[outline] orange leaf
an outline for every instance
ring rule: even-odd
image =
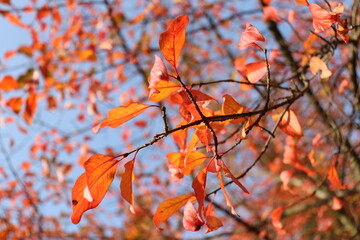
[[[239,69],[237,69],[243,76],[247,78],[250,83],[255,83],[259,81],[267,72],[267,69],[265,61],[257,61],[259,62],[255,62],[249,63]]]
[[[224,115],[237,114],[243,113],[245,108],[240,104],[231,96],[227,94],[223,96],[223,98],[222,111]],[[232,120],[229,122],[236,124],[242,123],[242,122],[246,121],[247,118],[239,118]]]
[[[124,165],[125,169],[125,172],[123,176],[122,177],[120,187],[122,197],[128,202],[129,202],[131,206],[130,209],[131,212],[134,213],[134,198],[132,188],[132,183],[134,179],[133,168],[134,170],[134,160],[131,160]]]
[[[22,102],[23,102],[21,97],[13,97],[15,98],[10,98],[6,103],[7,106],[12,109],[13,112],[17,114],[20,112],[22,106]]]
[[[232,181],[242,189],[245,193],[249,193],[249,192],[239,181],[230,171],[222,160],[221,159],[222,167],[224,171],[225,176],[226,176],[232,179]]]
[[[332,184],[338,188],[342,189],[346,189],[347,187],[341,183],[341,182],[338,175],[334,164],[331,164],[329,170],[328,175],[328,179]]]
[[[292,110],[288,109],[285,113],[282,118],[279,124],[279,128],[285,133],[290,136],[295,137],[302,137],[303,135],[302,129],[297,118],[295,114]],[[272,117],[275,123],[278,121],[284,109],[285,108],[278,108],[272,112]]]
[[[4,77],[0,83],[0,89],[5,90],[3,91],[8,91],[19,88],[19,86],[17,82],[12,76],[8,75],[4,76]]]
[[[307,0],[296,0],[297,3],[302,4],[306,6],[310,5],[309,4]]]
[[[201,215],[204,210],[204,203],[206,194],[205,189],[206,185],[207,169],[208,168],[205,168],[201,171],[200,171],[194,180],[192,184],[192,187],[194,190],[197,201],[199,205],[199,207],[198,207],[200,215]]]
[[[184,208],[183,224],[184,228],[185,229],[191,231],[199,231],[203,224],[204,224],[204,220],[201,217],[201,216],[196,209],[193,204],[190,200],[188,200]]]
[[[94,55],[94,51],[90,49],[82,51],[81,51],[78,56],[79,61],[84,61],[89,59],[90,57]]]
[[[185,175],[189,175],[193,169],[203,163],[207,158],[207,156],[202,153],[198,151],[194,151],[189,154],[188,154],[185,159],[185,166],[183,169],[183,174]]]
[[[26,98],[25,109],[23,113],[23,117],[26,122],[26,123],[30,125],[32,122],[33,117],[35,113],[37,106],[37,95],[34,93],[31,94],[30,93],[27,99]]]
[[[165,221],[183,206],[189,201],[187,200],[193,201],[195,200],[195,196],[189,194],[185,194],[174,198],[163,201],[158,207],[154,216],[153,217],[153,221],[156,227],[158,227],[160,223]]]
[[[159,42],[160,51],[168,62],[176,69],[176,66],[182,49],[185,43],[186,28],[188,24],[189,20],[188,15],[183,15],[178,17],[172,22],[167,30],[160,35]]]
[[[182,169],[184,166],[184,162],[185,154],[183,153],[175,152],[171,152],[173,153],[168,153],[166,156],[168,160],[174,167]]]
[[[272,6],[265,6],[264,5],[263,10],[264,15],[262,21],[265,22],[268,20],[276,22],[281,22],[281,20],[279,16],[276,8]]]
[[[282,206],[280,207],[278,207],[272,211],[270,215],[271,217],[272,223],[275,228],[279,234],[284,234],[286,233],[280,220],[283,212],[284,211],[284,207]]]
[[[163,100],[170,96],[173,92],[177,91],[180,87],[179,85],[169,80],[168,81],[162,80],[160,80],[150,91],[149,101],[158,102]]]
[[[131,104],[125,107],[123,106],[117,107],[113,109],[108,112],[108,117],[101,123],[100,128],[102,128],[108,126],[115,128],[130,120],[143,112],[148,108],[152,106],[153,105],[148,105],[137,103],[131,103]]]
[[[6,16],[9,22],[20,27],[25,28],[26,28],[26,24],[25,26],[18,17],[13,15],[8,12],[7,11]]]
[[[214,211],[212,207],[212,206],[214,199],[207,205],[207,206],[204,213],[206,221],[206,231],[205,233],[211,232],[218,229],[219,228],[223,226],[221,220],[214,216]]]
[[[80,222],[83,213],[88,210],[97,207],[100,203],[104,197],[110,185],[114,178],[118,161],[110,160],[113,158],[100,154],[96,154],[98,155],[94,155],[87,160],[84,165],[86,172],[79,177],[75,183],[72,193],[72,207],[73,211],[71,219],[74,224],[76,224]]]
[[[248,24],[247,23],[246,28],[241,35],[241,38],[238,44],[239,49],[246,49],[246,48],[254,46],[260,48],[262,51],[262,47],[261,47],[255,42],[258,41],[265,41],[265,38],[260,33],[254,25]]]
[[[323,79],[329,78],[332,74],[332,72],[328,69],[326,64],[323,60],[316,56],[311,58],[309,63],[310,67],[310,71],[315,75],[320,69],[321,71],[321,73],[320,78]]]
[[[226,200],[226,204],[230,207],[231,211],[232,214],[238,216],[238,215],[235,210],[234,206],[233,206],[227,193],[223,182],[221,171],[218,171],[217,176],[219,180],[219,184],[222,190]]]

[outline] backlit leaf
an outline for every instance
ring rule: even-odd
[[[204,210],[204,204],[206,193],[205,189],[206,185],[207,169],[208,168],[205,168],[201,171],[200,171],[194,180],[192,184],[192,187],[194,190],[197,201],[199,205],[199,212],[201,215]]]
[[[332,72],[328,69],[326,64],[323,60],[318,57],[315,56],[311,58],[309,63],[310,67],[310,71],[315,75],[320,69],[321,71],[321,73],[320,78],[323,79],[329,78],[332,74]]]
[[[308,0],[296,0],[297,3],[302,4],[306,6],[308,6],[309,5]]]
[[[168,81],[164,80],[159,80],[155,86],[150,90],[149,100],[154,102],[158,102],[163,100],[170,96],[173,93],[179,89],[180,89],[180,86],[176,83],[173,82],[169,80]]]
[[[254,46],[260,48],[262,51],[262,47],[261,47],[255,42],[258,41],[265,41],[265,38],[260,33],[255,26],[251,25],[252,24],[247,24],[245,29],[241,35],[241,36],[240,40],[238,44],[239,49],[246,49],[246,48]]]
[[[100,127],[102,128],[108,126],[114,128],[115,128],[130,120],[143,112],[148,108],[152,106],[153,105],[149,105],[137,103],[132,103],[129,105],[124,107],[124,106],[117,107],[113,109],[108,112],[108,117],[101,123]]]
[[[325,31],[331,27],[338,19],[338,15],[337,14],[333,14],[327,11],[318,5],[313,3],[312,3],[310,4],[309,5],[309,9],[313,19],[313,26],[315,30],[315,33],[320,33]]]
[[[189,200],[188,200],[184,208],[183,224],[184,228],[185,229],[191,231],[199,231],[201,227],[204,223],[204,220],[203,220],[191,201]]]
[[[328,180],[336,187],[340,189],[346,189],[347,187],[341,183],[341,181],[338,175],[334,164],[331,164],[328,172]]]
[[[98,155],[94,155],[87,160],[84,165],[86,172],[79,177],[75,183],[72,192],[72,207],[73,211],[71,219],[74,224],[76,224],[80,222],[83,213],[88,210],[97,207],[103,199],[110,185],[114,178],[116,170],[117,165],[119,161],[117,160],[112,160],[112,158],[101,154],[96,154]]]
[[[281,206],[279,207],[278,207],[271,212],[271,215],[270,213],[272,223],[276,230],[277,230],[278,234],[284,234],[286,233],[284,229],[283,230],[283,225],[280,220],[285,207]]]
[[[13,97],[15,98],[11,98],[6,102],[6,106],[7,106],[12,109],[13,112],[17,114],[20,112],[22,105],[23,100],[22,99],[21,97]]]
[[[185,159],[185,165],[183,169],[183,174],[185,175],[189,175],[193,169],[203,163],[207,158],[208,157],[204,154],[198,151],[194,151],[189,154],[188,154]]]
[[[120,187],[122,197],[128,202],[129,202],[131,206],[130,209],[131,212],[134,213],[134,198],[132,188],[132,183],[134,179],[134,172],[133,174],[134,168],[134,160],[131,160],[124,165],[125,169],[125,172],[123,176],[122,177]]]
[[[243,113],[245,109],[245,107],[240,104],[231,96],[227,94],[223,96],[223,98],[222,111],[224,115],[237,114]],[[247,118],[239,118],[237,119],[231,120],[231,123],[238,124],[242,122],[246,121]]]
[[[178,17],[172,22],[167,30],[160,35],[159,42],[160,51],[168,62],[176,69],[176,66],[182,49],[185,43],[186,30],[187,24],[188,26],[189,19],[187,15],[183,15]]]
[[[26,123],[30,125],[32,124],[32,122],[35,112],[37,108],[37,94],[34,93],[30,93],[27,98],[25,104],[25,108],[23,113],[23,117]]]
[[[6,91],[14,90],[15,89],[19,88],[19,86],[16,80],[17,79],[15,79],[11,76],[9,75],[5,75],[7,76],[4,76],[0,83],[0,89]]]
[[[238,216],[238,215],[235,210],[235,209],[230,200],[230,197],[228,195],[223,182],[221,171],[218,171],[217,176],[219,180],[219,184],[223,192],[224,196],[225,196],[226,204],[230,207],[231,211],[232,214]]]
[[[262,20],[264,22],[266,22],[268,20],[276,22],[281,22],[281,20],[279,16],[276,8],[272,6],[264,6],[263,8],[263,12],[264,14]]]
[[[158,227],[160,223],[164,222],[165,221],[182,207],[188,202],[188,200],[192,201],[195,200],[195,196],[189,194],[185,194],[174,198],[163,201],[158,207],[154,216],[153,217],[153,221],[156,227]]]
[[[285,133],[290,136],[295,137],[302,137],[303,135],[302,129],[298,120],[295,114],[292,110],[288,109],[285,113],[279,124],[279,128]],[[284,108],[278,108],[272,112],[272,117],[275,123],[279,120]]]
[[[221,220],[214,216],[214,210],[212,207],[212,203],[213,205],[214,197],[210,203],[209,203],[205,209],[204,216],[205,214],[206,224],[206,232],[204,233],[208,233],[214,231],[223,226]]]

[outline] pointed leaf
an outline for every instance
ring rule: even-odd
[[[264,6],[263,9],[263,13],[264,13],[262,21],[265,22],[268,20],[280,23],[281,21],[281,20],[279,16],[276,8],[272,6]]]
[[[222,165],[222,167],[224,171],[225,176],[226,176],[232,179],[233,182],[241,188],[244,192],[249,194],[249,192],[239,181],[230,171],[223,161],[221,159]]]
[[[183,15],[178,17],[172,22],[167,30],[160,35],[159,42],[160,50],[163,55],[168,62],[176,69],[176,67],[180,54],[185,42],[186,28],[188,24],[189,20],[188,15]]]
[[[241,38],[238,44],[239,49],[246,49],[246,48],[254,46],[260,48],[262,51],[262,47],[261,47],[255,42],[258,41],[265,41],[265,38],[260,33],[255,26],[251,25],[252,24],[247,24],[245,29],[241,35]]]
[[[264,77],[267,72],[267,67],[265,61],[257,61],[259,62],[255,62],[249,63],[244,66],[240,72],[243,76],[247,78],[250,83],[257,83],[260,79]]]
[[[35,112],[37,108],[37,94],[31,92],[26,100],[25,105],[25,109],[23,113],[23,117],[26,123],[30,125],[32,124],[32,122]]]
[[[330,29],[333,24],[337,21],[339,17],[337,14],[333,14],[320,7],[319,5],[312,3],[310,4],[309,5],[309,9],[313,19],[313,26],[315,30],[315,33],[320,33],[325,31],[328,29]]]
[[[129,105],[124,107],[124,106],[117,107],[113,109],[108,112],[108,117],[101,123],[100,127],[102,128],[108,126],[115,128],[121,125],[127,121],[130,120],[143,112],[148,108],[152,106],[153,105],[148,105],[137,103],[132,103]]]
[[[189,194],[185,194],[174,198],[163,201],[158,207],[154,216],[153,217],[153,221],[156,227],[158,227],[160,223],[165,221],[187,203],[188,200],[192,201],[196,199],[195,198],[194,196]]]
[[[183,169],[183,174],[185,175],[189,175],[193,169],[203,163],[207,158],[208,157],[204,154],[198,151],[194,151],[185,157],[185,166]]]
[[[168,81],[164,80],[161,80],[156,83],[156,84],[150,91],[149,100],[153,102],[159,102],[167,98],[173,93],[180,89],[180,86],[176,83],[173,82],[169,80]]]
[[[277,230],[278,234],[284,234],[286,233],[280,220],[285,207],[281,206],[273,210],[270,215],[271,217],[272,223],[276,230]]]
[[[134,210],[134,198],[132,188],[132,183],[134,179],[134,175],[133,171],[134,167],[134,160],[131,160],[124,165],[125,168],[125,172],[123,176],[122,177],[120,187],[122,197],[128,202],[129,202],[131,206],[130,209],[132,213]]]
[[[197,211],[193,204],[190,200],[188,200],[184,208],[183,225],[186,230],[191,231],[199,231],[203,224],[204,224],[204,220],[202,219],[200,215]]]
[[[306,6],[308,6],[309,5],[308,0],[296,0],[297,3],[302,4]]]
[[[223,182],[221,171],[218,171],[217,176],[219,180],[219,184],[222,190],[225,197],[226,203],[230,208],[231,209],[231,213],[236,216],[238,216],[238,215],[235,210],[234,206],[233,206],[227,193]]]
[[[20,112],[22,105],[23,101],[21,97],[13,97],[15,98],[11,98],[6,102],[6,106],[8,106],[14,113],[18,114]]]
[[[212,203],[213,205],[214,197],[210,203],[209,203],[205,209],[204,216],[205,214],[206,224],[206,233],[214,231],[223,226],[221,220],[214,216],[214,210],[212,207]]]

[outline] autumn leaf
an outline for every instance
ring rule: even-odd
[[[195,179],[193,180],[192,187],[195,193],[196,198],[199,205],[198,207],[200,216],[204,210],[204,203],[206,195],[205,187],[206,187],[207,168],[204,168],[203,170],[199,172]]]
[[[189,153],[191,154],[187,154],[185,160],[183,171],[184,176],[185,175],[189,175],[193,169],[203,163],[208,157],[204,154],[198,151],[193,151]]]
[[[245,109],[245,107],[240,104],[230,95],[227,94],[223,96],[222,112],[224,115],[239,114],[243,113]],[[230,122],[234,124],[238,124],[243,122],[246,121],[247,118],[238,118],[230,121]]]
[[[328,173],[328,180],[336,187],[340,189],[346,189],[347,187],[341,183],[341,181],[338,175],[334,164],[332,163],[330,166]]]
[[[14,113],[18,114],[20,112],[22,105],[23,101],[21,97],[12,97],[14,98],[10,98],[6,103],[6,107],[7,105]]]
[[[136,160],[131,160],[124,165],[125,169],[125,172],[123,176],[122,177],[120,187],[122,197],[132,206],[130,206],[130,210],[132,213],[136,213],[134,211],[134,198],[132,188],[132,183],[134,179],[134,173],[133,175],[134,167],[134,161]]]
[[[257,83],[260,79],[264,77],[264,76],[267,72],[267,67],[265,61],[257,61],[259,62],[255,62],[249,63],[243,66],[238,67],[237,69],[240,73],[242,76],[246,77],[249,82],[252,83]]]
[[[271,215],[270,213],[272,223],[276,230],[277,230],[278,234],[284,234],[286,233],[280,220],[285,207],[281,206],[279,207],[278,207],[271,212]]]
[[[309,63],[310,67],[310,69],[311,73],[315,75],[320,69],[321,71],[321,73],[320,78],[323,79],[329,78],[332,74],[332,72],[328,69],[326,64],[323,60],[318,57],[315,56],[311,58]]]
[[[190,200],[188,200],[184,208],[184,209],[183,223],[184,229],[191,231],[199,231],[202,226],[203,226],[204,222],[199,213],[196,209],[193,204]]]
[[[179,85],[169,80],[169,77],[164,63],[161,58],[156,55],[155,56],[155,61],[150,73],[149,82],[149,90],[150,88],[149,96],[149,100],[154,102],[158,102],[161,101],[166,98],[174,92],[178,90],[180,87]]]
[[[165,221],[182,207],[189,201],[187,200],[193,201],[195,200],[195,196],[189,194],[185,194],[174,198],[163,201],[158,207],[153,217],[153,221],[156,227],[158,227],[160,223],[161,223]]]
[[[247,24],[245,29],[241,35],[241,36],[240,40],[238,44],[239,49],[246,49],[246,48],[254,46],[259,48],[259,49],[263,50],[256,42],[256,41],[260,41],[264,42],[265,40],[265,38],[260,33],[255,26],[251,25],[252,24]]]
[[[232,179],[233,182],[244,191],[244,192],[249,194],[249,192],[240,182],[231,172],[228,168],[223,161],[224,160],[221,160],[222,164],[222,166],[225,176],[226,176]]]
[[[185,43],[186,30],[187,24],[188,26],[189,19],[187,15],[183,15],[178,17],[172,22],[167,30],[160,35],[159,42],[160,51],[168,62],[173,66],[176,71],[177,68],[177,63],[182,49]]]
[[[298,120],[295,114],[292,110],[288,109],[283,116],[278,126],[285,133],[290,136],[295,137],[302,137],[303,135],[302,129]],[[272,113],[272,118],[275,123],[279,120],[284,108],[277,108],[279,109],[275,109]]]
[[[281,21],[280,17],[279,16],[276,8],[272,6],[264,6],[263,8],[263,12],[264,14],[262,20],[264,22],[266,22],[268,20],[280,23]]]
[[[231,213],[236,216],[238,216],[232,203],[231,203],[229,195],[228,195],[224,185],[222,176],[221,171],[218,171],[217,174],[218,180],[219,178],[219,183],[220,187],[222,190],[225,197],[226,203],[230,208],[231,209]]]
[[[35,112],[37,108],[37,94],[33,93],[30,93],[27,98],[25,104],[25,109],[23,113],[23,117],[26,123],[30,125],[32,124],[32,122]]]
[[[81,61],[89,60],[93,55],[94,57],[94,51],[90,49],[86,49],[88,50],[81,51],[78,55],[78,60]]]
[[[335,22],[339,20],[339,16],[342,12],[343,10],[341,3],[333,12],[329,12],[318,5],[313,3],[309,4],[309,9],[313,19],[313,26],[315,30],[315,33],[320,33],[326,31],[326,30],[331,28],[331,27]]]
[[[83,213],[88,210],[97,207],[103,199],[110,185],[114,178],[116,170],[117,165],[120,160],[112,160],[112,158],[101,154],[96,154],[98,155],[94,155],[87,160],[84,165],[86,172],[79,177],[75,183],[72,193],[72,207],[73,211],[71,219],[74,224],[76,224],[80,222]]]
[[[0,83],[0,89],[5,90],[3,91],[8,91],[13,90],[19,88],[19,86],[17,82],[12,76],[8,75],[7,75],[5,76],[4,76]]]
[[[212,206],[214,199],[207,205],[207,206],[204,213],[206,221],[206,232],[204,233],[208,233],[214,231],[223,226],[221,220],[214,216],[214,211],[212,207]]]
[[[100,128],[102,128],[108,126],[114,128],[115,128],[119,126],[137,116],[143,112],[148,108],[153,106],[154,105],[149,105],[137,103],[132,103],[129,105],[124,107],[124,106],[117,107],[113,109],[108,112],[108,117],[101,123]]]
[[[307,6],[309,5],[308,0],[296,0],[297,3]]]

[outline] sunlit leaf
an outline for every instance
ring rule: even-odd
[[[15,89],[19,88],[19,86],[16,80],[16,78],[15,80],[12,76],[8,75],[5,75],[7,76],[4,76],[2,80],[0,82],[0,89],[6,91],[14,90]]]
[[[302,4],[306,6],[308,6],[309,5],[308,0],[296,0],[297,3]]]
[[[222,189],[224,196],[225,196],[226,204],[230,207],[231,211],[232,214],[238,216],[238,214],[237,214],[233,205],[230,200],[230,198],[226,190],[224,185],[222,176],[221,171],[218,171],[217,176],[219,180],[219,184],[221,189]]]
[[[204,213],[206,221],[206,232],[204,233],[208,233],[214,231],[223,226],[221,220],[214,216],[214,211],[212,207],[212,206],[214,199],[212,199],[212,200],[207,206]]]
[[[197,201],[199,205],[199,212],[201,215],[204,210],[204,204],[206,193],[205,189],[206,185],[207,169],[208,168],[205,168],[201,171],[200,171],[194,180],[192,184],[192,187],[194,190]]]
[[[309,4],[309,9],[313,19],[313,26],[315,30],[315,33],[320,33],[325,31],[331,27],[339,18],[340,11],[338,12],[329,12],[318,5],[313,3]]]
[[[279,207],[278,207],[271,212],[271,215],[270,213],[272,223],[276,230],[277,230],[278,234],[284,234],[286,233],[284,229],[283,230],[283,225],[280,220],[285,207],[281,206]]]
[[[134,213],[134,198],[132,188],[132,183],[134,179],[134,172],[133,174],[134,168],[134,164],[135,160],[131,160],[124,165],[125,169],[125,172],[122,177],[120,187],[122,197],[131,205],[130,207],[130,211]]]
[[[231,96],[227,94],[223,96],[223,98],[222,111],[224,115],[239,114],[244,112],[245,108],[245,107],[240,104]],[[242,122],[246,121],[247,118],[239,118],[232,120],[229,122],[236,124],[242,123]]]
[[[276,8],[272,6],[264,6],[263,9],[263,13],[264,13],[262,21],[264,21],[264,22],[268,20],[280,23],[281,21],[280,17],[279,16]]]
[[[37,94],[33,93],[30,93],[27,98],[25,104],[25,108],[23,113],[23,117],[26,123],[30,125],[32,124],[33,119],[35,112],[37,108]]]
[[[340,189],[346,189],[347,187],[341,183],[341,181],[338,175],[334,164],[331,164],[328,172],[328,180],[336,187]]]
[[[323,79],[329,78],[332,74],[332,72],[328,69],[326,64],[323,60],[316,56],[315,56],[311,58],[309,63],[310,67],[310,72],[311,70],[312,74],[316,74],[320,69],[321,71],[321,73],[320,78]]]
[[[94,155],[87,160],[84,165],[86,172],[79,177],[75,183],[72,192],[72,207],[73,211],[71,219],[74,224],[79,223],[84,212],[90,209],[97,207],[103,199],[110,185],[114,178],[118,162],[118,160],[112,160],[112,158],[101,154],[96,154],[98,155]]]
[[[189,199],[184,208],[183,224],[184,228],[185,229],[191,231],[199,231],[203,224],[204,224],[204,220],[203,220],[191,201]]]
[[[21,97],[13,97],[15,98],[11,98],[6,102],[6,106],[8,106],[14,113],[18,114],[20,112],[22,105],[23,101]]]
[[[185,194],[174,198],[163,201],[158,207],[153,217],[153,221],[156,227],[159,227],[159,224],[165,221],[182,207],[188,202],[188,200],[192,201],[195,200],[195,196],[189,194]]]
[[[160,80],[155,84],[157,85],[153,86],[152,91],[150,90],[149,100],[154,102],[158,102],[163,100],[169,97],[172,93],[176,92],[180,88],[179,84],[173,82],[169,80],[168,81],[164,80]]]
[[[189,175],[193,169],[203,163],[207,158],[208,157],[204,154],[198,151],[195,151],[191,152],[186,156],[183,170],[183,174],[185,175]]]
[[[117,107],[113,109],[108,112],[108,117],[101,123],[100,127],[102,128],[108,126],[114,128],[118,127],[119,126],[137,116],[143,112],[148,108],[152,106],[153,105],[149,105],[137,103],[132,103],[129,105],[124,107],[124,106]]]
[[[260,48],[262,51],[262,47],[261,47],[255,42],[258,41],[265,41],[265,38],[260,33],[256,27],[250,24],[247,24],[245,29],[241,35],[241,38],[238,44],[238,47],[241,49],[246,49],[246,48],[254,46]]]
[[[302,137],[303,135],[302,129],[298,120],[295,114],[292,110],[288,109],[285,113],[282,118],[279,124],[279,128],[285,133],[290,136],[295,137]],[[279,120],[284,108],[278,108],[272,112],[272,117],[275,123]]]
[[[187,24],[188,26],[189,19],[187,15],[183,15],[178,17],[172,22],[167,30],[160,35],[159,42],[160,51],[168,62],[176,69],[176,66],[182,49],[185,43],[186,30]]]

